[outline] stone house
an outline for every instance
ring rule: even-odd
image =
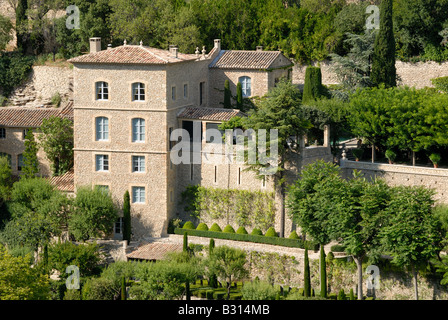
[[[132,231],[134,239],[166,235],[169,219],[184,218],[179,196],[188,184],[200,184],[208,187],[274,191],[273,182],[256,180],[254,174],[243,170],[245,165],[225,162],[209,163],[205,159],[211,155],[204,151],[209,144],[207,130],[235,116],[245,116],[240,110],[221,108],[220,103],[223,99],[222,90],[226,79],[230,80],[232,93],[236,95],[236,84],[241,81],[245,97],[263,96],[282,76],[289,77],[292,66],[291,61],[278,51],[263,51],[261,47],[254,51],[222,51],[219,39],[215,40],[213,49],[207,53],[205,48],[193,54],[179,53],[177,47],[171,46],[168,51],[140,45],[123,45],[102,50],[100,38],[91,38],[90,53],[68,60],[73,64],[74,94],[74,177],[75,188],[83,185],[104,186],[121,205],[125,191],[129,191],[131,198]],[[170,138],[179,127],[190,133],[196,133],[190,144],[194,149],[187,155],[192,159],[197,151],[199,163],[174,163],[172,159],[174,143]],[[332,161],[328,140],[329,130],[326,130],[327,143],[308,152],[304,149],[300,156],[305,160],[323,158]],[[215,148],[214,154],[221,160],[227,155]],[[114,237],[120,237],[120,223],[116,224]]]
[[[39,139],[39,130],[43,120],[54,116],[72,119],[74,114],[71,101],[66,106],[59,108],[36,108],[14,107],[6,107],[0,108],[0,155],[9,157],[13,176],[20,176],[23,165],[23,153],[25,149],[24,143],[27,130],[32,129],[37,142]],[[39,163],[39,175],[43,177],[51,177],[51,166],[42,149],[39,149],[37,154]]]

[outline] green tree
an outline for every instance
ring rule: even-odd
[[[124,195],[123,210],[123,240],[125,240],[129,243],[131,239],[131,215],[130,196],[129,191],[126,191]]]
[[[395,64],[396,60],[395,51],[395,42],[393,28],[393,19],[392,15],[393,7],[392,0],[382,0],[380,7],[380,28],[376,37],[373,56],[372,59],[371,82],[376,86],[383,84],[387,87],[395,87],[397,77]]]
[[[302,102],[305,104],[311,103],[319,99],[324,96],[325,92],[324,93],[324,88],[322,84],[322,79],[321,68],[317,67],[308,66],[305,73],[305,81],[303,93]]]
[[[236,98],[236,108],[240,110],[242,109],[243,105],[243,101],[242,84],[239,82],[238,81],[236,88],[237,93]]]
[[[418,267],[428,262],[432,258],[437,257],[439,253],[443,248],[442,241],[443,237],[440,220],[434,216],[432,208],[434,204],[434,191],[425,187],[417,186],[400,186],[392,188],[392,197],[386,210],[388,219],[386,225],[381,228],[380,235],[382,243],[387,251],[391,253],[393,257],[392,262],[401,267],[409,267],[413,275],[414,283],[414,295],[416,300],[418,300]]]
[[[2,211],[3,212],[7,211],[5,207],[4,209],[5,203],[8,199],[9,201],[10,194],[12,187],[13,183],[12,176],[12,171],[10,163],[10,158],[9,160],[7,156],[0,156],[0,208],[3,208]],[[2,215],[0,215],[0,222],[2,219]]]
[[[305,247],[304,260],[304,296],[306,297],[310,297],[311,295],[311,280],[310,269],[308,253],[308,249],[306,248]]]
[[[41,131],[42,131],[40,146],[41,145],[48,159],[50,160],[53,172],[53,175],[61,175],[70,170],[73,166],[73,123],[70,119],[53,116],[42,121]]]
[[[230,297],[230,292],[232,281],[240,280],[244,278],[248,275],[248,271],[245,267],[246,259],[246,254],[243,250],[227,247],[229,246],[219,246],[214,249],[212,253],[208,258],[207,264],[208,268],[220,278],[226,281],[227,285],[227,299],[231,298]]]
[[[110,194],[104,192],[99,188],[93,188],[82,186],[77,189],[76,197],[73,202],[73,209],[68,224],[69,233],[75,237],[79,241],[85,241],[91,238],[101,237],[110,233],[117,218],[117,209]]]
[[[12,33],[13,27],[11,21],[7,18],[1,15],[0,16],[0,51],[1,51],[5,50],[7,45],[13,38]]]
[[[23,154],[23,159],[24,167],[22,170],[24,178],[34,178],[39,171],[39,162],[37,157],[37,153],[39,149],[36,141],[35,140],[34,134],[31,128],[27,130],[24,143],[25,147],[25,150]]]
[[[224,89],[224,108],[230,108],[232,107],[231,98],[230,83],[228,79],[225,80]]]
[[[16,10],[16,31],[17,43],[17,47],[20,52],[26,52],[27,48],[27,33],[28,29],[27,18],[26,12],[28,8],[28,1],[26,0],[18,0],[18,2]]]
[[[7,251],[4,247],[0,245],[0,300],[44,300],[48,299],[50,289],[49,284],[49,279],[47,275],[42,274],[38,268],[32,268],[30,261],[31,260],[30,256],[22,257],[14,257],[7,253]]]

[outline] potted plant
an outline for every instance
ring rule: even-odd
[[[431,153],[429,157],[429,159],[433,162],[434,168],[438,168],[438,165],[441,159],[441,158],[440,154],[436,153]]]
[[[359,161],[361,158],[363,153],[363,149],[359,148],[353,148],[352,151],[353,156],[355,157],[356,161]]]
[[[393,164],[394,161],[396,157],[396,153],[393,151],[388,149],[385,153],[385,157],[388,159],[389,163],[389,164]]]

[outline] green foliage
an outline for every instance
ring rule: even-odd
[[[269,283],[264,281],[255,280],[250,282],[245,282],[241,291],[242,293],[242,300],[275,300],[278,293],[276,289]]]
[[[192,221],[189,221],[185,222],[185,223],[182,228],[185,229],[196,229],[196,228],[193,222]]]
[[[364,150],[360,148],[355,148],[351,149],[351,150],[353,154],[357,160],[360,160],[362,157]]]
[[[303,275],[304,279],[304,296],[306,297],[310,297],[311,295],[311,280],[310,269],[308,253],[308,249],[306,248],[305,247],[304,260],[304,271]]]
[[[32,68],[34,58],[29,56],[24,56],[19,53],[14,52],[12,53],[2,53],[0,56],[0,87],[6,97],[10,94],[15,87],[23,83],[27,78]]]
[[[53,106],[57,107],[61,107],[60,106],[62,100],[61,96],[59,92],[56,92],[51,98],[51,102]]]
[[[226,79],[224,85],[224,108],[230,108],[232,107],[231,98],[230,83],[228,79]]]
[[[254,228],[251,233],[251,235],[256,235],[263,236],[263,235],[262,231],[258,228]]]
[[[431,153],[429,156],[429,158],[436,166],[439,162],[440,164],[441,156],[441,155],[437,153]]]
[[[116,300],[116,291],[111,280],[102,278],[95,278],[93,277],[86,280],[82,286],[81,295],[83,300]]]
[[[266,231],[265,236],[268,237],[276,237],[278,236],[274,228],[272,227],[271,227]]]
[[[23,155],[23,164],[24,166],[22,170],[23,174],[23,177],[28,178],[34,178],[39,171],[39,162],[37,156],[38,150],[39,150],[37,142],[35,140],[34,134],[31,128],[27,130],[25,138],[25,143],[24,141],[25,149]]]
[[[382,84],[386,87],[395,87],[397,77],[395,63],[396,63],[395,52],[395,42],[393,28],[392,8],[393,8],[392,0],[382,0],[380,7],[380,27],[375,42],[374,52],[372,58],[371,79],[373,86],[378,86]]]
[[[228,223],[228,226],[227,224],[223,230],[223,232],[228,233],[235,233],[235,232],[234,228],[230,225]]]
[[[0,51],[4,51],[6,47],[9,42],[13,39],[12,32],[13,28],[11,20],[6,17],[2,15],[0,15]]]
[[[386,149],[385,155],[388,160],[393,163],[395,160],[397,155],[396,154],[393,150],[388,149],[387,151]]]
[[[241,226],[237,229],[236,233],[239,234],[248,234],[248,233],[245,227]]]
[[[444,76],[446,77],[440,77],[431,79],[432,84],[434,85],[436,89],[442,92],[447,93],[448,93],[448,76]]]
[[[300,239],[300,238],[297,233],[296,230],[293,230],[290,234],[288,238],[291,239]]]
[[[126,190],[124,195],[123,208],[123,240],[125,240],[129,243],[131,239],[132,230],[131,225],[131,214],[130,199],[130,195],[128,190]]]
[[[5,156],[0,156],[0,208],[2,208],[5,204],[5,203],[9,198],[13,183],[12,176],[12,170],[10,164],[10,160]],[[3,217],[4,216],[0,215],[0,224],[2,223],[1,221]],[[2,212],[6,211],[6,209],[3,211]]]
[[[46,300],[49,295],[49,276],[42,274],[38,268],[32,268],[30,262],[31,257],[29,255],[25,257],[14,257],[7,253],[6,249],[0,245],[0,300]]]
[[[304,104],[312,103],[314,101],[319,99],[325,95],[324,88],[322,84],[322,76],[320,67],[315,67],[307,66],[305,74],[305,81],[302,100]]]
[[[340,289],[340,291],[339,291],[337,296],[337,300],[346,300],[346,298],[347,298],[345,293],[344,290],[345,289]]]
[[[237,93],[236,98],[236,108],[240,110],[242,110],[243,105],[243,101],[242,84],[239,82],[238,81],[236,88]]]
[[[327,280],[326,261],[326,257],[323,244],[320,247],[320,296],[324,298],[328,297],[327,296]]]
[[[85,241],[89,239],[103,236],[110,233],[117,218],[118,218],[117,209],[110,194],[104,192],[98,188],[93,188],[85,186],[78,187],[76,197],[73,202],[72,214],[70,217],[68,225],[69,233],[73,235],[78,241]]]
[[[209,229],[207,225],[208,224],[203,223],[199,223],[197,227],[196,228],[197,230],[208,231]]]
[[[43,119],[41,129],[42,134],[40,137],[41,143],[40,143],[47,157],[50,161],[52,165],[53,175],[61,175],[65,173],[73,167],[73,123],[70,119],[53,116],[49,117],[51,118]]]
[[[182,197],[184,205],[184,209],[191,215],[195,217],[217,219],[228,217],[230,212],[234,212],[235,216],[235,222],[242,226],[254,226],[266,228],[273,224],[274,214],[275,216],[274,194],[270,192],[252,191],[233,189],[228,189],[212,188],[200,186],[188,186],[182,193]]]
[[[210,228],[209,230],[215,232],[222,232],[222,230],[217,223],[213,223],[213,224]]]
[[[76,265],[79,269],[81,277],[87,277],[100,274],[101,270],[100,264],[101,264],[103,258],[100,252],[100,247],[95,243],[78,244],[78,245],[71,242],[58,242],[49,246],[48,251],[48,265],[50,270],[54,269],[58,271],[62,279],[64,279],[70,275],[66,272],[66,268],[71,265]]]

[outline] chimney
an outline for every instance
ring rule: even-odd
[[[93,53],[101,51],[101,38],[99,37],[93,37],[95,38],[90,38],[90,53]]]
[[[256,51],[263,51],[263,46],[257,46],[256,49]]]
[[[221,40],[219,39],[215,39],[214,42],[214,47],[217,49],[218,53],[221,49]]]
[[[178,47],[174,45],[170,45],[169,47],[169,51],[172,56],[176,58],[178,57]]]
[[[108,44],[107,49],[108,50],[112,49],[112,44]]]

